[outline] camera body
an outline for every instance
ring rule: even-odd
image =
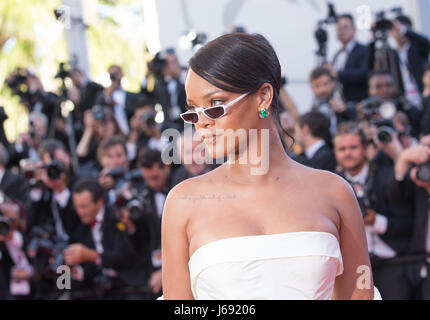
[[[12,72],[6,81],[7,86],[12,90],[12,94],[16,95],[20,98],[20,102],[29,107],[31,105],[32,97],[31,93],[29,92],[28,83],[29,71],[25,69],[21,68],[17,68],[16,70]]]
[[[377,32],[388,33],[391,29],[393,27],[393,23],[390,21],[392,20],[403,14],[403,11],[401,7],[396,7],[386,11],[383,10],[376,13],[375,24],[375,26],[374,31]]]
[[[139,219],[144,215],[148,215],[155,211],[155,207],[151,198],[151,193],[150,189],[145,187],[144,189],[139,192],[135,189],[127,190],[129,192],[122,192],[115,194],[117,195],[115,205],[115,207],[119,209],[124,208],[129,212],[129,216],[130,220],[135,221]]]
[[[149,127],[153,127],[156,125],[155,116],[156,118],[156,113],[151,111],[149,111],[142,114],[141,118],[142,122],[146,124]]]
[[[93,115],[95,120],[99,120],[99,121],[107,119],[106,118],[106,113],[102,105],[97,104],[92,107],[91,111]]]
[[[166,54],[164,51],[159,51],[154,57],[148,64],[148,70],[152,73],[157,77],[161,77],[163,76],[162,71],[167,65],[167,61]]]
[[[430,182],[430,162],[423,165],[418,166],[418,170],[416,175],[417,179],[425,183],[426,183]]]
[[[32,228],[29,237],[30,241],[27,247],[27,252],[31,251],[34,253],[33,260],[33,264],[36,276],[43,276],[56,274],[57,267],[64,264],[64,256],[63,252],[69,245],[67,241],[56,236],[54,227],[48,223],[42,226],[36,226]]]
[[[47,170],[47,174],[50,180],[57,180],[60,178],[61,174],[65,172],[65,165],[61,161],[55,160],[53,160],[47,164],[42,167]]]
[[[385,120],[392,119],[398,110],[398,106],[401,101],[395,100],[388,100],[382,99],[375,97],[371,97],[361,102],[362,106],[362,111],[364,115],[367,120],[371,120],[376,118]]]
[[[152,192],[146,185],[140,190],[139,190],[131,185],[135,182],[139,182],[143,181],[140,171],[137,169],[126,173],[123,168],[117,168],[110,171],[108,175],[112,176],[115,181],[115,185],[114,187],[116,198],[114,205],[116,209],[124,209],[128,210],[130,219],[135,221],[144,215],[149,214],[155,210],[153,202],[151,198]]]
[[[70,74],[68,68],[66,67],[66,63],[62,62],[58,64],[60,65],[59,66],[57,74],[56,73],[55,78],[60,79],[64,81],[66,78],[70,77]]]

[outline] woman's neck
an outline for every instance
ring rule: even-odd
[[[247,148],[241,154],[237,154],[229,157],[226,168],[229,179],[240,184],[250,184],[267,182],[276,179],[279,174],[281,166],[292,163],[285,151],[275,125],[271,123],[268,128],[258,128],[255,133],[248,132],[248,139]]]

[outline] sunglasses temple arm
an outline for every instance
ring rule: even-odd
[[[232,101],[226,105],[225,104],[225,109],[229,108],[230,107],[233,105],[237,102],[241,100],[246,96],[249,94],[247,93],[246,93],[242,95]]]

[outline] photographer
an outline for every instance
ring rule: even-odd
[[[426,136],[421,139],[421,144],[403,151],[397,161],[395,167],[395,177],[392,181],[390,190],[393,197],[408,204],[407,208],[414,217],[413,232],[409,249],[410,261],[406,268],[407,272],[407,276],[404,281],[409,285],[406,291],[410,298],[427,300],[430,299],[430,262],[429,258],[430,250],[430,232],[429,223],[430,205],[429,201],[430,191],[430,179],[429,174],[430,170],[430,136]]]
[[[314,101],[312,107],[312,111],[318,111],[327,116],[330,121],[330,132],[334,133],[338,124],[344,121],[354,120],[356,116],[355,113],[355,105],[347,104],[343,101],[337,88],[336,87],[336,82],[330,71],[322,67],[312,70],[310,77],[311,88],[314,95]]]
[[[0,210],[7,218],[11,219],[20,231],[24,232],[26,229],[25,217],[26,213],[25,204],[26,198],[28,191],[24,179],[19,175],[12,173],[10,170],[6,169],[8,162],[8,153],[5,147],[0,143]]]
[[[152,287],[154,294],[159,294],[161,289],[161,219],[166,198],[169,191],[177,184],[182,181],[180,176],[175,178],[172,174],[171,167],[163,163],[160,151],[148,149],[143,149],[139,154],[137,164],[147,185],[149,192],[148,197],[153,204],[154,209],[150,216],[153,230],[154,230],[155,240],[153,245],[152,258],[152,264],[155,271],[151,274],[150,285]]]
[[[10,166],[14,166],[18,167],[20,160],[25,159],[30,159],[35,162],[39,161],[38,148],[42,140],[46,138],[48,131],[48,118],[42,113],[37,111],[33,111],[29,116],[29,129],[27,133],[20,134],[16,142],[11,145],[10,152]]]
[[[21,176],[17,175],[6,169],[8,158],[8,153],[4,146],[0,143],[0,299],[10,299],[16,296],[28,296],[30,293],[29,279],[32,275],[33,271],[29,263],[23,250],[23,238],[22,233],[26,232],[26,212],[24,203],[27,192],[26,186]]]
[[[141,100],[137,107],[133,116],[130,121],[131,131],[129,138],[128,148],[129,154],[129,159],[135,159],[137,151],[143,148],[148,148],[157,150],[161,152],[169,143],[169,139],[163,136],[162,135],[162,131],[167,128],[165,123],[160,124],[155,121],[156,116],[156,112],[153,106],[146,100]]]
[[[373,117],[376,115],[380,116],[389,121],[397,111],[403,111],[407,116],[410,123],[410,134],[415,137],[418,137],[420,130],[421,112],[407,101],[404,97],[400,96],[396,89],[393,77],[391,73],[386,71],[373,71],[369,77],[369,98],[361,102],[357,107],[357,113],[360,118]]]
[[[123,178],[126,173],[129,172],[129,163],[127,157],[127,151],[126,140],[120,136],[114,136],[103,141],[97,149],[97,157],[102,169],[99,175],[98,180],[101,187],[106,191],[108,191],[109,203],[111,204],[115,203],[115,191],[116,179]]]
[[[185,105],[186,105],[185,83],[186,69],[181,67],[176,54],[173,49],[166,49],[166,50],[158,52],[148,66],[150,73],[146,80],[142,86],[142,93],[148,96],[152,97],[154,105],[158,103],[161,105],[164,113],[164,118],[167,126],[176,125],[183,129],[183,123],[180,117],[180,114],[186,111]],[[153,88],[150,88],[149,81],[153,81]]]
[[[95,103],[103,106],[107,105],[112,108],[115,118],[123,134],[127,136],[130,132],[129,121],[133,114],[135,105],[139,95],[135,93],[128,92],[123,89],[121,83],[123,76],[122,68],[117,65],[111,65],[108,69],[111,81],[111,85],[103,90],[97,98]]]
[[[429,59],[430,47],[430,41],[425,37],[417,33],[412,30],[413,26],[412,21],[408,16],[401,15],[392,21],[391,33],[397,44],[397,51],[399,59],[399,66],[401,71],[402,85],[403,83],[402,92],[408,101],[413,105],[417,107],[421,106],[421,93],[424,89],[423,82],[423,75],[425,66]]]
[[[24,202],[26,198],[27,192],[24,179],[20,175],[12,173],[11,171],[7,169],[9,161],[9,154],[6,148],[0,143],[0,190],[7,196],[12,199],[18,200]]]
[[[67,92],[69,99],[73,102],[75,106],[72,112],[73,114],[74,127],[76,132],[77,137],[80,137],[84,128],[83,129],[84,119],[84,113],[88,110],[92,108],[96,101],[97,97],[103,89],[102,86],[88,79],[80,69],[76,68],[72,68],[69,72],[69,76],[72,81],[73,85]]]
[[[385,18],[385,12],[380,12],[372,28],[373,36],[375,41],[371,42],[368,48],[369,64],[370,68],[376,71],[386,71],[392,74],[395,88],[412,106],[419,107],[421,103],[421,93],[423,89],[423,84],[422,79],[425,65],[428,61],[430,49],[430,43],[428,39],[412,30],[412,22],[409,17],[402,15],[398,15],[392,20]],[[391,34],[397,44],[397,50],[392,49],[388,43],[388,36]]]
[[[70,244],[64,251],[65,263],[72,267],[72,277],[74,281],[72,296],[79,296],[81,290],[87,290],[87,298],[124,298],[124,293],[119,291],[126,289],[129,284],[124,277],[124,273],[130,270],[136,262],[136,254],[123,225],[115,218],[112,208],[104,204],[103,190],[96,180],[84,179],[77,182],[73,189],[72,195],[74,206],[82,223],[71,238]]]
[[[85,129],[76,149],[80,165],[95,169],[97,166],[97,159],[96,154],[98,146],[100,145],[102,141],[110,138],[116,135],[122,135],[121,131],[111,110],[107,107],[103,107],[99,105],[95,105],[91,110],[86,110],[84,114],[84,121]]]
[[[423,96],[423,116],[421,122],[421,133],[425,135],[429,135],[430,133],[430,64],[429,62],[426,66],[425,72],[423,78],[424,87]]]
[[[21,233],[12,228],[6,232],[2,224],[0,234],[0,299],[14,299],[20,297],[27,297],[30,293],[30,288],[29,279],[33,274],[33,269],[29,263],[23,249],[24,240]],[[3,224],[2,218],[0,215],[0,223]]]
[[[358,127],[355,122],[345,123],[340,125],[334,137],[335,155],[341,170],[339,174],[345,178],[353,187],[362,210],[367,240],[373,271],[375,285],[381,292],[385,299],[403,299],[408,298],[404,285],[405,272],[403,266],[387,264],[387,259],[406,255],[409,247],[412,234],[412,216],[406,208],[407,202],[399,202],[388,193],[390,181],[394,175],[393,166],[381,166],[366,160],[367,139],[364,134]]]
[[[49,225],[53,226],[56,237],[66,241],[80,224],[80,222],[73,208],[70,189],[74,181],[78,178],[73,172],[70,165],[71,161],[70,156],[63,145],[57,140],[48,139],[41,144],[40,151],[41,162],[37,164],[34,174],[36,182],[33,186],[29,193],[29,209],[27,219],[28,230],[31,234],[31,229],[37,226],[42,227]]]
[[[39,78],[31,72],[25,69],[18,68],[10,74],[6,80],[6,83],[12,91],[13,95],[18,95],[22,104],[26,105],[30,113],[34,111],[42,112],[50,121],[54,118],[55,109],[58,108],[58,96],[50,92],[46,92]]]
[[[355,40],[356,29],[355,27],[354,18],[349,14],[344,14],[337,17],[336,31],[338,40],[341,42],[342,48],[335,54],[332,64],[326,64],[325,66],[330,69],[334,77],[338,79],[343,88],[343,95],[346,102],[357,103],[362,100],[367,96],[367,76],[368,70],[367,55],[367,51],[366,47]]]

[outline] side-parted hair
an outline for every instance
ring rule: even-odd
[[[248,93],[252,94],[258,91],[263,84],[267,83],[271,85],[273,89],[273,98],[271,104],[271,111],[280,127],[291,137],[281,126],[279,116],[283,109],[279,101],[279,96],[282,82],[280,62],[273,48],[266,38],[259,34],[233,33],[229,33],[212,40],[199,50],[195,54],[189,61],[190,68],[198,75],[213,85],[225,91],[236,93]]]

